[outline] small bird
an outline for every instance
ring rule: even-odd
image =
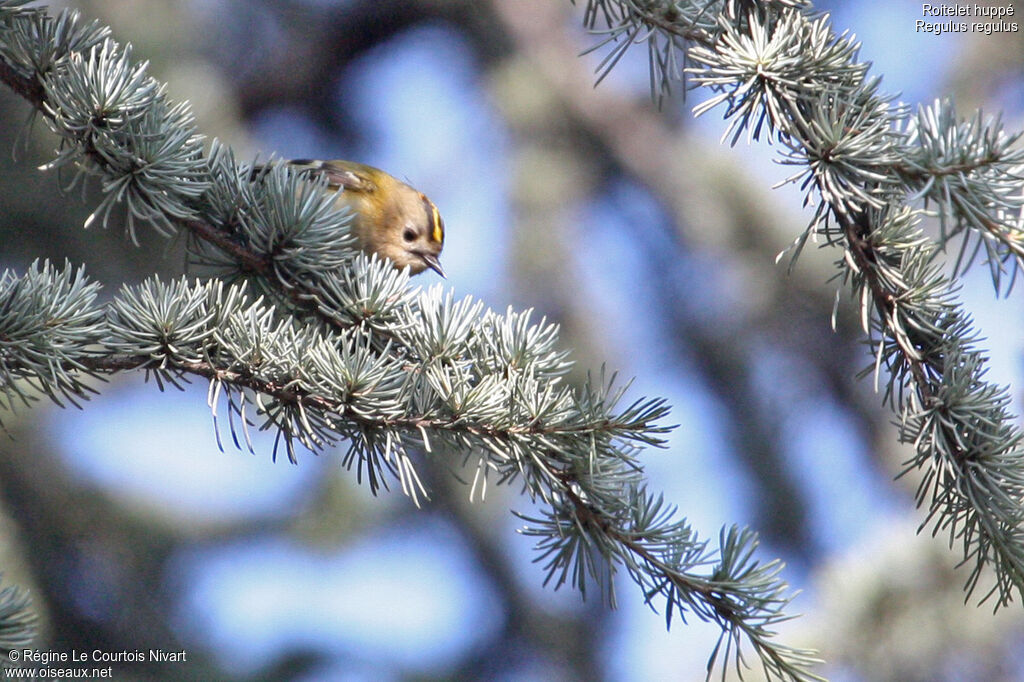
[[[434,203],[421,192],[380,169],[364,164],[341,160],[322,161],[301,159],[287,162],[309,173],[326,177],[329,188],[337,191],[336,206],[348,208],[352,213],[352,231],[364,251],[369,254],[376,254],[389,259],[400,269],[408,266],[413,276],[429,268],[445,278],[439,259],[444,243],[444,224]]]

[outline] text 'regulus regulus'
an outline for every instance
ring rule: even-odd
[[[380,169],[368,165],[342,160],[293,160],[288,163],[304,171],[325,177],[329,188],[337,192],[336,207],[348,209],[352,214],[352,232],[362,249],[369,254],[377,254],[392,261],[398,269],[408,266],[412,274],[418,274],[429,268],[445,278],[439,259],[444,243],[444,224],[434,203],[421,192]]]

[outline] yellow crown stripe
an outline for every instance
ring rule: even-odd
[[[443,225],[437,207],[431,202],[427,202],[429,203],[431,218],[431,223],[433,227],[432,233],[432,237],[435,242],[443,243],[444,237]]]

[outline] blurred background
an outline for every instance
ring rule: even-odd
[[[239,157],[346,158],[380,166],[429,194],[447,221],[446,286],[498,309],[528,307],[560,323],[580,380],[603,364],[636,378],[629,396],[665,396],[673,406],[670,445],[644,457],[652,489],[663,491],[702,536],[715,540],[722,525],[737,523],[760,530],[762,561],[782,557],[788,582],[801,591],[780,640],[821,650],[829,679],[851,681],[1024,680],[1024,621],[1019,610],[964,604],[956,552],[915,531],[925,516],[913,507],[914,475],[893,481],[907,456],[870,380],[854,378],[870,361],[851,300],[841,297],[837,332],[830,329],[835,251],[808,249],[791,272],[774,261],[807,224],[798,189],[769,189],[789,174],[766,144],[723,146],[720,110],[695,121],[689,111],[706,93],[677,91],[659,110],[650,100],[646,49],[639,46],[595,89],[593,75],[603,53],[577,56],[597,40],[580,29],[583,7],[549,0],[96,0],[64,3],[110,26],[177,98],[191,101],[201,132],[233,145]],[[112,380],[82,411],[45,404],[1,416],[12,437],[0,439],[0,564],[8,580],[29,588],[43,619],[40,646],[64,651],[187,650],[188,664],[115,664],[115,680],[701,680],[719,630],[692,620],[669,631],[629,580],[619,580],[619,609],[541,586],[544,574],[510,510],[531,511],[518,489],[489,489],[487,501],[470,503],[449,462],[423,461],[432,500],[419,510],[395,490],[373,498],[341,465],[341,451],[274,463],[272,438],[256,438],[255,454],[234,450],[226,426],[212,421],[203,384],[165,392],[136,374]],[[23,271],[35,257],[83,263],[109,294],[155,272],[174,277],[183,273],[183,242],[143,232],[137,249],[119,227],[81,229],[97,194],[59,191],[68,178],[35,170],[52,157],[55,140],[41,124],[22,132],[30,107],[3,89],[0,106],[0,265]],[[914,33],[920,2],[818,2],[863,42],[862,56],[911,107],[951,93],[964,113],[1003,110],[1010,130],[1022,128],[1022,34],[938,36]],[[1019,386],[1022,318],[1020,290],[998,301],[982,265],[966,276],[963,296],[992,352],[992,378]]]

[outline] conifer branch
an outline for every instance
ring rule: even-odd
[[[585,25],[611,35],[615,61],[633,41],[650,44],[654,92],[666,91],[666,82],[686,77],[717,94],[694,110],[698,115],[723,104],[728,124],[723,138],[735,143],[745,131],[749,141],[769,136],[783,147],[783,162],[798,169],[787,181],[800,183],[815,211],[810,224],[791,249],[794,260],[808,239],[821,238],[844,251],[836,265],[861,305],[862,323],[875,348],[875,378],[887,372],[884,398],[899,415],[899,440],[913,444],[918,453],[906,466],[924,471],[916,502],[927,509],[926,521],[963,547],[964,561],[973,564],[965,588],[971,594],[991,566],[995,584],[982,595],[1002,607],[1024,592],[1024,539],[1020,530],[1024,500],[1024,452],[1005,389],[983,379],[986,357],[977,349],[970,319],[955,298],[956,281],[943,275],[937,259],[954,237],[962,240],[954,272],[963,273],[982,251],[998,291],[1008,270],[1010,287],[1024,258],[1024,193],[1021,182],[1024,154],[1015,145],[1021,134],[1004,132],[999,118],[960,120],[950,102],[940,101],[913,114],[878,91],[879,80],[867,78],[867,64],[858,60],[858,47],[846,33],[835,34],[826,18],[806,12],[803,2],[728,0],[722,3],[629,2],[625,0],[592,0],[586,4]],[[920,200],[938,214],[943,233],[934,245],[917,228]],[[685,61],[683,74],[665,66]]]
[[[254,183],[251,164],[237,163],[230,150],[214,142],[206,152],[187,107],[170,101],[159,83],[97,24],[82,24],[73,11],[54,16],[0,1],[0,79],[35,107],[60,142],[52,167],[71,167],[78,181],[97,180],[104,195],[92,218],[106,221],[114,209],[127,211],[129,232],[147,224],[164,233],[187,229],[193,257],[221,279],[206,283],[149,281],[121,291],[106,307],[96,303],[98,288],[74,268],[37,264],[22,276],[6,271],[0,281],[0,401],[6,409],[47,396],[58,403],[87,401],[97,380],[119,371],[146,370],[162,388],[196,375],[210,382],[209,403],[216,419],[226,403],[232,438],[242,448],[250,426],[275,431],[294,461],[296,443],[316,452],[341,441],[350,447],[343,461],[376,491],[394,477],[414,500],[425,494],[415,468],[420,451],[478,462],[480,475],[473,488],[519,480],[542,509],[522,532],[538,539],[539,558],[558,585],[570,581],[582,594],[594,581],[614,604],[613,576],[619,566],[642,588],[648,603],[663,598],[668,625],[688,612],[721,625],[724,638],[711,657],[740,661],[740,646],[752,646],[769,676],[797,680],[813,679],[814,653],[778,644],[772,627],[785,619],[790,598],[777,561],[762,565],[755,560],[756,534],[735,528],[722,530],[717,548],[700,539],[664,500],[647,492],[637,455],[642,446],[661,446],[667,407],[661,400],[642,399],[619,409],[625,388],[604,377],[579,390],[561,381],[569,366],[552,324],[530,321],[530,312],[497,314],[470,299],[457,301],[437,287],[422,293],[408,289],[408,275],[358,253],[325,187],[276,166]],[[676,36],[651,52],[660,68],[672,69]],[[704,8],[689,16],[701,32],[713,29],[715,18]]]

